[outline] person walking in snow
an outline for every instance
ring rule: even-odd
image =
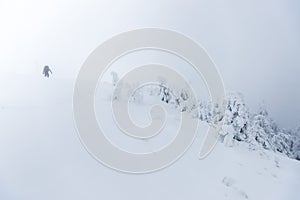
[[[50,68],[48,68],[50,67],[46,65],[43,70],[43,75],[48,78],[49,78],[49,71],[52,75],[52,72]]]

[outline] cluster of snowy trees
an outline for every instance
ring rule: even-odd
[[[234,93],[228,94],[223,106],[225,106],[225,116],[220,115],[220,105],[203,102],[196,102],[184,88],[178,89],[172,89],[164,84],[162,82],[159,86],[155,85],[141,90],[136,90],[133,100],[138,104],[142,104],[144,100],[144,95],[157,96],[162,101],[168,104],[173,104],[175,108],[183,112],[191,113],[192,116],[211,125],[224,118],[224,124],[221,132],[220,133],[220,141],[230,146],[243,142],[249,145],[250,148],[254,150],[261,148],[281,153],[295,159],[300,160],[300,127],[296,130],[288,130],[280,128],[272,119],[265,108],[261,108],[258,113],[250,113],[249,110],[245,104],[243,97],[240,93]],[[113,80],[114,86],[118,80],[117,76],[114,73]],[[126,86],[130,88],[136,88],[133,86]]]
[[[261,108],[259,112],[254,114],[250,113],[244,102],[243,98],[241,94],[228,94],[225,106],[224,126],[220,134],[220,140],[227,145],[233,145],[239,142],[244,142],[248,144],[251,149],[256,149],[261,148],[281,153],[291,158],[294,158],[300,161],[300,127],[296,130],[288,130],[280,128],[272,119],[264,108]],[[208,123],[211,123],[214,110],[211,105],[200,103],[199,119]]]
[[[220,119],[224,117],[224,124],[221,132],[220,133],[220,141],[230,146],[243,142],[247,144],[251,150],[263,149],[270,150],[281,153],[291,158],[300,160],[300,127],[296,130],[287,130],[279,127],[269,115],[266,109],[262,108],[258,113],[251,113],[245,104],[243,97],[240,93],[234,93],[228,94],[225,103],[225,116],[219,116],[220,112],[220,105],[202,102],[189,101],[190,96],[184,90],[180,90],[177,94],[173,91],[165,86],[161,85],[158,95],[164,103],[172,103],[183,112],[188,112],[200,120],[212,125]]]

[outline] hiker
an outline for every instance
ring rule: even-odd
[[[49,71],[52,75],[52,72],[50,68],[48,68],[50,67],[46,65],[43,70],[43,75],[48,78],[49,78]]]

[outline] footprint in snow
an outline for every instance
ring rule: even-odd
[[[224,177],[222,181],[223,184],[227,187],[231,188],[233,192],[233,194],[232,195],[241,197],[241,199],[249,199],[249,198],[246,192],[245,192],[241,190],[237,187],[235,185],[236,181],[232,178],[228,177]],[[228,197],[228,194],[225,194],[226,197]]]
[[[222,182],[225,186],[230,187],[235,183],[235,180],[229,177],[224,177],[222,181]]]

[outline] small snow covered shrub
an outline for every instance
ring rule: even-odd
[[[245,105],[243,98],[241,94],[233,95],[232,94],[228,96],[227,101],[225,113],[225,125],[230,126],[232,127],[233,133],[228,133],[228,135],[231,135],[233,140],[234,139],[238,141],[246,141],[249,137],[248,128],[249,130],[249,112]]]

